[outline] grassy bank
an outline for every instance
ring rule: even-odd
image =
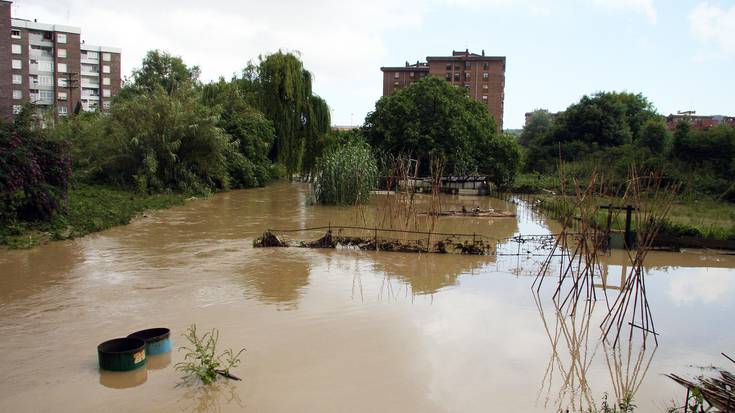
[[[10,248],[28,248],[52,240],[70,239],[106,229],[115,226],[129,223],[132,218],[146,210],[151,210],[167,208],[171,206],[183,204],[188,195],[182,194],[156,194],[152,195],[140,194],[129,190],[106,186],[86,185],[78,185],[70,190],[68,196],[68,203],[63,212],[59,213],[49,222],[20,222],[0,227],[0,244],[5,245]]]
[[[735,204],[711,199],[689,199],[681,196],[673,205],[660,233],[666,236],[688,236],[716,240],[735,240]],[[542,202],[539,206],[554,216],[563,208],[560,198],[550,193],[560,193],[559,177],[525,174],[519,176],[512,189],[512,193],[529,194],[535,194]],[[607,217],[607,211],[601,210],[598,215],[598,220],[601,225],[606,223]],[[614,229],[624,229],[624,219],[619,219],[613,223]],[[612,199],[601,200],[601,204],[614,203]]]

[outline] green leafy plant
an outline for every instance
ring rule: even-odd
[[[232,379],[241,380],[230,373],[230,369],[237,367],[241,362],[239,357],[245,350],[244,348],[236,353],[231,349],[227,349],[222,353],[217,356],[216,349],[219,337],[219,332],[216,328],[208,331],[201,335],[198,334],[196,325],[191,325],[183,335],[191,345],[179,348],[179,351],[185,350],[187,352],[183,361],[175,365],[176,370],[185,373],[187,377],[197,377],[205,384],[210,384],[216,381],[219,375]]]

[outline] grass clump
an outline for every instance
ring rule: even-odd
[[[367,202],[370,197],[370,193],[376,186],[378,178],[378,167],[369,145],[360,141],[352,141],[338,147],[321,158],[317,165],[317,172],[314,187],[315,198],[318,203],[330,205],[353,205]]]
[[[175,365],[176,370],[185,373],[187,379],[192,377],[200,379],[203,384],[210,384],[216,381],[219,376],[223,376],[231,379],[240,380],[240,379],[230,374],[230,369],[237,367],[241,362],[239,357],[245,350],[244,348],[235,354],[232,349],[228,349],[217,356],[216,349],[219,337],[219,332],[216,328],[206,332],[202,335],[198,335],[196,325],[191,325],[183,336],[187,339],[190,345],[179,348],[179,352],[183,350],[187,352],[183,361]]]

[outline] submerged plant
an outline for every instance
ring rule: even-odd
[[[241,380],[230,374],[230,369],[237,367],[240,363],[239,357],[245,350],[244,348],[236,353],[230,348],[217,356],[216,349],[219,336],[219,332],[216,328],[206,332],[200,336],[197,332],[196,324],[188,328],[186,333],[182,335],[189,341],[190,346],[179,347],[179,351],[183,350],[187,351],[183,361],[175,365],[176,370],[184,373],[189,377],[197,377],[205,384],[210,384],[216,381],[219,375],[236,380]]]

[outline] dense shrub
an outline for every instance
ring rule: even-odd
[[[347,205],[367,202],[370,196],[370,191],[377,186],[378,170],[376,162],[369,145],[361,141],[353,141],[341,146],[326,154],[320,159],[317,165],[317,172],[314,187],[315,197],[318,203],[336,205]]]
[[[6,224],[18,220],[40,220],[49,218],[64,205],[71,176],[71,161],[68,144],[64,141],[49,140],[43,130],[33,128],[30,115],[30,108],[26,107],[16,118],[14,123],[4,123],[0,125],[0,223]]]

